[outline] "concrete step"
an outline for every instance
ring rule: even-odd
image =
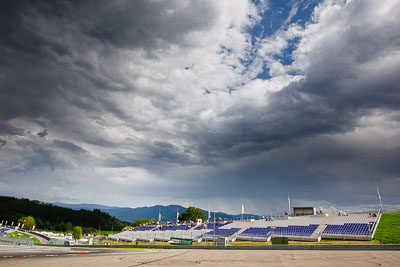
[[[335,216],[331,214],[327,214],[325,218],[324,219],[313,233],[311,236],[311,238],[315,239],[319,239],[317,240],[320,241],[322,232],[324,231],[327,226],[328,226],[330,222],[334,217]]]
[[[243,227],[237,232],[229,238],[231,242],[235,241],[237,237],[238,236],[250,227],[251,227],[252,223],[253,222],[249,222],[246,226]]]

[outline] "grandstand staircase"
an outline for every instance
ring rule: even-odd
[[[374,225],[374,229],[371,235],[370,240],[372,240],[378,227],[377,227],[380,221],[382,215],[381,210],[381,208],[378,212],[378,217]]]
[[[233,235],[229,238],[231,242],[234,242],[236,240],[237,236],[239,236],[241,234],[250,227],[251,227],[252,222],[249,222],[249,224],[243,227]]]
[[[321,235],[322,233],[329,224],[332,219],[333,219],[335,215],[329,214],[327,214],[327,216],[325,218],[316,229],[311,236],[311,238],[317,240],[319,242],[321,239]]]
[[[196,226],[189,228],[191,229],[185,230],[188,232],[193,232],[193,230],[196,230],[201,229],[201,225],[196,225]]]

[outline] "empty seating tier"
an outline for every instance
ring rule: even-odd
[[[378,221],[379,215],[368,213],[356,213],[354,214],[336,215],[330,222],[325,229],[321,235],[325,238],[334,238],[336,237],[341,238],[345,238],[351,236],[365,236],[372,237]]]
[[[251,236],[258,237],[265,237],[271,234],[271,228],[269,227],[264,228],[256,227],[251,227],[242,232],[241,236],[246,236],[253,237]]]

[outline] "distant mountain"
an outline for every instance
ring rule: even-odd
[[[175,221],[176,217],[177,209],[181,213],[188,208],[178,205],[170,205],[166,206],[158,205],[147,207],[141,207],[133,208],[123,207],[109,206],[94,204],[71,204],[56,202],[53,203],[53,205],[69,208],[76,210],[84,209],[91,210],[98,209],[111,215],[123,221],[133,222],[138,219],[146,218],[158,220],[159,211],[162,216],[162,221]],[[237,219],[241,217],[241,215],[233,215],[221,212],[216,212],[215,216],[224,219]],[[244,218],[252,218],[259,219],[260,216],[252,214],[244,214]],[[206,216],[208,216],[208,211],[203,210]],[[211,215],[212,219],[214,217],[214,212]]]
[[[119,208],[120,207],[112,206],[108,206],[96,204],[88,204],[84,203],[80,204],[71,204],[56,202],[52,202],[54,203],[49,203],[58,206],[69,208],[76,210],[83,209],[89,210],[98,209],[102,210]]]

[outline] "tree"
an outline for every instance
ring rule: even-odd
[[[12,197],[8,197],[0,196],[0,221],[6,218],[10,223],[14,221],[16,224],[21,217],[30,216],[34,217],[37,228],[51,230],[60,230],[65,231],[68,227],[67,222],[71,222],[72,224],[81,226],[84,231],[84,227],[99,229],[99,225],[102,230],[112,230],[119,231],[127,224],[100,210],[92,211],[82,209],[80,210],[74,210],[36,201],[31,201],[27,199],[20,199]],[[39,217],[41,221],[39,224]]]
[[[199,208],[195,208],[197,207],[190,206],[187,210],[183,211],[181,216],[180,219],[181,221],[185,221],[190,220],[194,221],[198,219],[203,219],[201,220],[205,221],[205,215],[203,211]]]
[[[67,222],[65,226],[66,229],[64,230],[67,232],[72,232],[73,230],[73,224],[71,222]]]
[[[28,216],[26,217],[22,217],[17,221],[22,224],[21,225],[21,227],[24,223],[24,229],[29,230],[31,230],[33,226],[34,224],[35,226],[35,220],[32,216]]]
[[[44,224],[41,218],[36,218],[35,220],[36,224],[36,228],[43,229],[44,228]]]
[[[145,224],[150,224],[155,222],[155,219],[148,219],[144,218],[142,219],[137,219],[134,223],[130,224],[134,227],[135,227]]]
[[[74,238],[75,239],[79,239],[81,237],[82,233],[82,228],[79,226],[75,226],[73,229],[72,235]]]

